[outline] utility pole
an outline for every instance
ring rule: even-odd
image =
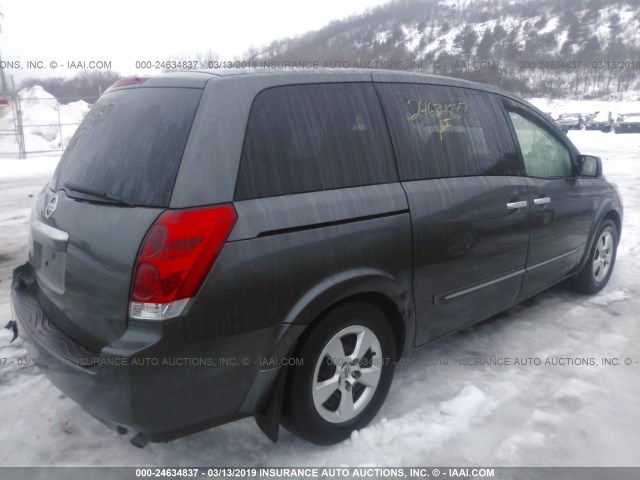
[[[13,95],[13,101],[10,103],[13,111],[13,116],[16,136],[19,149],[19,159],[26,159],[26,152],[24,138],[24,132],[22,122],[22,113],[19,98],[17,95]],[[7,82],[4,69],[4,64],[2,61],[2,56],[0,52],[0,96],[9,96],[9,90],[7,86]],[[15,86],[13,82],[13,75],[11,78],[11,91],[15,93]],[[1,20],[4,16],[0,10],[0,18]],[[0,25],[0,34],[2,33],[1,24]]]
[[[0,86],[1,90],[0,89],[0,94],[5,95],[7,94],[7,86],[5,74],[4,69],[4,65],[2,61],[2,56],[0,52],[0,82],[1,82]],[[2,19],[3,15],[1,11],[0,12],[0,19]],[[2,32],[2,28],[0,23],[0,35]]]
[[[0,83],[1,81],[0,88],[0,95],[6,95],[7,93],[7,86],[2,57],[1,52],[0,54]]]

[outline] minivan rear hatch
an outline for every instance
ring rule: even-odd
[[[194,88],[137,86],[109,91],[94,105],[79,127],[64,154],[48,187],[44,189],[37,201],[32,218],[30,259],[36,273],[39,302],[47,316],[65,333],[87,347],[97,350],[119,338],[125,331],[132,275],[138,251],[145,235],[157,217],[169,206],[173,187],[203,89]]]

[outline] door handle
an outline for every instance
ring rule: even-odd
[[[543,198],[538,198],[534,199],[534,204],[537,205],[542,205],[550,203],[551,200],[550,197],[541,197]]]
[[[521,208],[525,208],[528,204],[527,201],[519,201],[515,202],[511,202],[506,204],[506,208],[509,210],[516,210]]]

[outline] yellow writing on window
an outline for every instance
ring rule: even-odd
[[[439,130],[440,140],[442,141],[445,132],[450,129],[452,121],[462,118],[467,112],[468,108],[467,104],[462,102],[452,103],[438,103],[426,100],[412,98],[406,102],[410,109],[410,120],[415,121],[421,118],[434,118],[438,120],[439,124]]]

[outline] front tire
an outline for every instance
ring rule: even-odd
[[[353,431],[364,427],[374,418],[382,405],[390,388],[395,366],[395,337],[388,318],[380,309],[371,304],[359,301],[340,305],[325,315],[306,338],[299,351],[298,358],[302,359],[302,365],[293,367],[288,380],[282,416],[283,425],[293,433],[315,444],[328,445],[345,440]]]
[[[576,289],[582,293],[589,294],[595,294],[604,288],[608,282],[613,271],[617,252],[618,240],[618,232],[614,223],[610,220],[604,220],[599,228],[586,263],[574,282]]]

